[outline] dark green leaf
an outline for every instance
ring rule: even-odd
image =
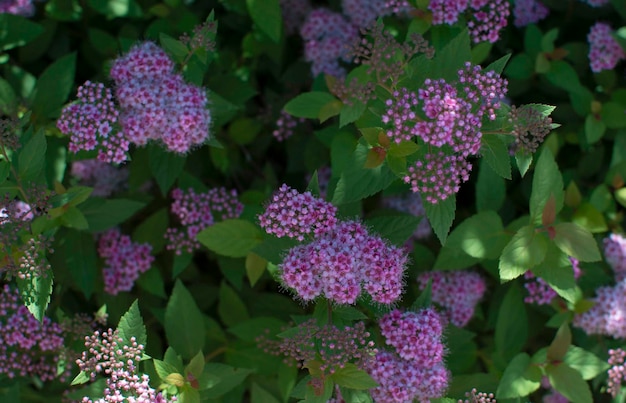
[[[20,180],[27,183],[35,181],[36,182],[40,181],[43,177],[43,172],[45,160],[45,156],[47,145],[45,136],[42,131],[37,131],[19,152],[18,165],[18,173]]]
[[[495,331],[495,348],[505,360],[509,360],[521,351],[527,340],[528,334],[528,320],[523,296],[519,286],[511,285],[500,306]]]
[[[337,369],[331,377],[337,385],[354,389],[361,390],[374,388],[378,385],[367,372],[358,368],[353,363],[347,363],[343,368]]]
[[[481,161],[476,186],[476,207],[479,212],[488,210],[497,211],[501,208],[505,200],[506,186],[504,179],[499,175],[486,163]]]
[[[330,93],[314,91],[301,94],[291,100],[284,106],[284,110],[293,116],[304,118],[317,119],[321,110],[326,104],[335,99]]]
[[[240,368],[234,368],[228,365],[217,363],[207,363],[204,371],[220,379],[219,382],[213,387],[204,392],[203,395],[205,398],[214,399],[223,395],[242,383],[245,379],[252,371],[248,369]]]
[[[243,322],[249,319],[248,311],[245,305],[236,292],[225,283],[227,282],[222,282],[219,293],[218,313],[222,322],[228,326],[234,326]]]
[[[186,359],[191,359],[198,351],[203,349],[205,336],[205,332],[203,316],[190,293],[179,280],[177,280],[166,308],[165,313],[165,322],[164,324],[166,336],[170,346],[173,348]]]
[[[481,151],[480,152],[492,169],[505,179],[511,179],[511,170],[510,157],[508,148],[501,139],[493,135],[485,135],[482,139]]]
[[[105,200],[100,198],[91,198],[79,206],[79,208],[87,220],[90,232],[100,232],[113,227],[123,222],[145,206],[145,202],[123,199],[109,199]]]
[[[82,232],[74,230],[69,230],[64,234],[66,262],[67,268],[74,283],[88,300],[91,296],[94,290],[97,271],[97,259],[96,250],[92,236]]]
[[[18,46],[22,46],[36,38],[43,33],[44,30],[42,26],[23,17],[8,13],[2,13],[0,16],[0,50],[7,50]]]
[[[446,199],[436,204],[432,204],[424,201],[424,206],[426,213],[426,215],[434,231],[442,244],[445,244],[450,229],[454,220],[456,207],[456,195],[453,194]]]
[[[186,161],[185,157],[175,153],[169,152],[161,147],[153,145],[149,149],[149,160],[150,170],[158,185],[163,195],[166,195],[169,190],[179,176],[183,169]]]
[[[56,116],[67,99],[74,84],[74,80],[76,63],[76,53],[72,53],[60,58],[46,68],[37,81],[32,102],[32,110],[36,120],[40,121],[50,117]]]
[[[251,395],[251,403],[280,403],[280,401],[270,393],[255,383],[253,383],[250,391]]]
[[[404,215],[402,216],[381,216],[370,218],[365,220],[365,224],[382,237],[387,239],[392,243],[396,245],[401,246],[410,238],[421,220],[421,217],[418,217],[410,215]]]
[[[206,228],[197,235],[198,241],[211,250],[221,255],[232,257],[245,257],[254,247],[262,242],[262,235],[258,227],[248,221],[241,219],[229,219],[215,224]]]
[[[555,202],[555,212],[558,213],[562,209],[564,201],[564,190],[563,180],[560,172],[552,154],[549,148],[544,147],[536,165],[533,177],[533,182],[530,200],[530,210],[531,216],[535,221],[540,220],[546,203],[551,196],[554,196]]]
[[[246,0],[246,2],[250,16],[254,22],[270,39],[276,43],[280,41],[282,29],[282,17],[279,0]]]
[[[562,361],[571,345],[572,341],[572,336],[571,331],[567,322],[564,322],[559,328],[555,337],[552,342],[548,348],[547,353],[547,359],[553,362],[558,361]]]

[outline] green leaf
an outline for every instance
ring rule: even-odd
[[[457,226],[448,237],[445,246],[456,249],[460,249],[470,256],[480,259],[497,259],[502,251],[507,242],[508,238],[504,233],[504,229],[500,218],[495,212],[489,211],[485,211],[477,214],[467,219]]]
[[[245,257],[254,247],[262,242],[262,234],[258,227],[246,220],[240,219],[229,219],[215,224],[206,228],[197,235],[198,241],[211,250],[221,255],[232,257]]]
[[[596,118],[593,114],[588,114],[585,120],[585,133],[588,144],[593,144],[602,139],[606,130],[606,124],[601,120]]]
[[[247,276],[252,288],[261,277],[265,271],[267,266],[268,261],[254,252],[250,252],[246,257],[245,266]]]
[[[253,383],[250,391],[251,397],[251,403],[280,403],[280,401],[270,393],[264,389],[260,387],[257,383]]]
[[[413,154],[418,151],[420,147],[415,142],[411,141],[405,141],[398,143],[392,142],[389,147],[387,151],[389,156],[396,157],[405,157]]]
[[[592,403],[593,401],[592,395],[589,386],[579,372],[564,363],[553,365],[549,365],[545,368],[552,387],[558,392],[574,403]]]
[[[426,215],[434,231],[442,244],[445,244],[450,229],[454,220],[456,207],[456,195],[453,194],[446,199],[436,204],[432,204],[424,201],[424,206],[426,213]]]
[[[344,104],[340,112],[339,127],[343,127],[348,124],[354,122],[360,118],[366,109],[366,105],[362,102],[358,101],[348,104]]]
[[[66,265],[73,282],[88,300],[91,296],[94,290],[97,271],[97,257],[94,242],[91,236],[79,231],[73,230],[68,230],[63,237],[65,244]]]
[[[142,12],[141,7],[133,0],[88,0],[89,5],[95,10],[104,15],[110,19],[118,17],[142,17]]]
[[[519,286],[515,284],[510,287],[499,308],[495,331],[495,348],[505,360],[509,360],[516,354],[520,352],[526,343],[528,336],[528,320],[523,296]]]
[[[45,160],[45,155],[47,147],[46,138],[42,131],[38,131],[31,138],[21,150],[20,149],[18,160],[18,173],[20,180],[27,183],[35,181],[38,182],[43,178],[43,172]]]
[[[234,326],[249,319],[248,311],[245,305],[236,292],[224,282],[220,285],[218,308],[218,313],[222,322],[228,326]]]
[[[502,206],[505,200],[506,186],[504,179],[499,175],[486,163],[481,160],[476,186],[476,207],[479,212],[489,210],[498,211]]]
[[[132,235],[133,241],[140,243],[149,243],[152,247],[152,253],[155,254],[161,251],[165,245],[166,240],[163,234],[165,233],[169,225],[169,215],[167,209],[164,207],[155,212],[148,217],[135,228]]]
[[[204,320],[202,314],[191,295],[180,280],[176,280],[175,285],[165,311],[165,317],[164,324],[166,336],[169,344],[174,349],[186,359],[191,359],[198,351],[203,349],[205,336]]]
[[[84,371],[81,371],[72,381],[70,385],[72,386],[84,384],[90,381],[91,379],[89,375]]]
[[[385,164],[379,166],[375,168],[363,168],[366,161],[369,149],[366,144],[359,143],[354,152],[350,158],[343,157],[347,163],[336,186],[333,196],[332,202],[336,205],[345,204],[363,199],[384,189],[391,184],[396,177]]]
[[[91,198],[80,205],[79,209],[83,214],[87,220],[90,232],[100,232],[116,226],[131,217],[145,206],[145,202],[123,199],[109,199],[105,200],[100,198]]]
[[[181,41],[177,40],[170,36],[166,34],[161,32],[159,35],[159,40],[162,48],[171,56],[174,61],[178,63],[182,63],[186,58],[189,54],[189,49]]]
[[[522,151],[517,151],[515,154],[515,158],[517,166],[521,176],[524,177],[524,176],[530,167],[531,164],[533,159],[533,155],[531,154],[527,154]]]
[[[562,208],[564,201],[564,187],[562,177],[551,151],[546,147],[544,147],[535,168],[530,199],[530,210],[531,216],[534,221],[540,220],[546,203],[551,196],[554,196],[555,202],[555,211],[557,215]]]
[[[242,383],[245,379],[252,371],[248,369],[240,368],[234,368],[228,365],[217,363],[208,362],[205,367],[205,371],[219,379],[218,384],[202,393],[204,398],[213,399],[220,397]]]
[[[149,148],[149,162],[150,170],[160,189],[162,194],[166,195],[183,170],[186,161],[186,157],[168,151],[159,146],[151,145]]]
[[[76,61],[76,53],[72,53],[58,59],[45,69],[37,81],[32,102],[32,110],[36,120],[42,121],[46,118],[58,116],[57,115],[68,98],[71,90],[74,84]]]
[[[281,40],[282,22],[282,17],[279,0],[246,0],[246,2],[250,16],[259,29],[267,35],[273,42],[277,43]]]
[[[145,272],[138,278],[137,283],[142,289],[151,294],[165,299],[167,298],[163,278],[158,268],[154,267]]]
[[[328,103],[336,99],[331,94],[324,92],[314,91],[301,94],[291,100],[284,106],[284,110],[293,116],[304,118],[317,119],[323,107]]]
[[[168,375],[173,374],[180,373],[178,369],[174,366],[166,362],[157,359],[153,359],[153,363],[157,374],[163,382],[168,376]]]
[[[511,54],[507,54],[507,55],[501,57],[490,64],[485,68],[485,71],[493,71],[497,73],[499,75],[501,75],[510,58],[511,58]]]
[[[575,346],[570,346],[563,360],[566,364],[580,373],[584,380],[589,380],[594,378],[598,375],[607,371],[610,366],[606,361],[599,358],[594,354],[579,347]]]
[[[559,223],[554,226],[555,233],[554,240],[555,244],[564,252],[570,256],[572,256],[581,261],[586,262],[592,262],[601,260],[601,256],[596,242],[591,233],[584,228],[576,224],[570,223]]]
[[[449,82],[458,79],[458,70],[463,69],[465,62],[470,61],[472,57],[469,34],[467,29],[464,30],[447,43],[445,47],[440,52],[436,52],[434,60],[439,69],[435,70],[430,78],[435,79],[442,78]]]
[[[497,399],[511,399],[524,397],[539,389],[542,374],[538,367],[531,364],[530,356],[525,353],[521,353],[515,356],[507,366],[503,374],[496,393]]]
[[[506,281],[514,279],[524,274],[527,270],[531,269],[543,261],[546,255],[548,243],[547,239],[545,235],[536,233],[534,226],[526,226],[519,229],[504,249],[500,258],[499,265],[499,271],[501,280]]]
[[[299,244],[297,240],[285,237],[281,238],[277,238],[273,236],[267,236],[263,241],[252,249],[252,251],[272,263],[277,264],[281,263],[284,255],[290,249]]]
[[[268,331],[270,336],[279,333],[285,325],[285,322],[273,317],[254,317],[256,318],[249,319],[239,322],[228,328],[228,332],[236,336],[243,341],[254,342],[258,336],[264,334]]]
[[[401,246],[411,237],[422,218],[410,215],[403,215],[401,216],[381,216],[370,218],[365,220],[365,224],[373,230],[374,232],[387,239],[392,243],[396,245]]]
[[[200,351],[190,360],[189,364],[185,368],[185,373],[190,373],[197,379],[201,377],[204,370],[205,362],[204,355],[202,351]]]
[[[571,219],[572,222],[584,228],[593,233],[602,233],[608,231],[608,227],[603,214],[593,205],[591,203],[585,202],[578,207]],[[616,194],[616,199],[617,197],[617,191]]]
[[[574,303],[577,296],[576,282],[573,271],[572,264],[567,255],[560,250],[551,242],[547,248],[545,259],[539,264],[532,269],[533,273],[537,276],[541,278],[547,283],[563,298],[570,302]]]
[[[451,248],[444,245],[439,252],[433,268],[437,270],[453,270],[464,269],[473,266],[481,260],[467,254],[460,249]]]
[[[614,102],[608,102],[602,105],[602,109],[600,115],[607,128],[612,129],[626,128],[626,115],[624,112],[625,107],[621,104]]]
[[[510,157],[508,148],[502,140],[496,136],[492,135],[485,135],[482,139],[481,149],[480,152],[492,169],[502,177],[506,179],[511,179],[511,170]]]
[[[5,79],[0,78],[0,113],[2,113],[9,116],[13,116],[15,114],[17,106],[17,97],[13,89],[9,83]]]
[[[562,361],[571,345],[572,341],[572,336],[571,331],[567,322],[564,322],[559,328],[555,337],[552,342],[548,348],[547,353],[547,359],[552,362],[557,361]]]
[[[36,38],[43,33],[44,29],[41,25],[31,21],[26,18],[9,13],[2,13],[0,16],[0,50],[7,50],[18,46],[22,46]]]
[[[337,369],[331,378],[337,385],[358,390],[362,390],[374,388],[378,386],[377,382],[366,372],[358,368],[353,363],[347,363],[343,368]]]
[[[147,335],[145,326],[138,305],[138,300],[135,300],[126,313],[121,318],[118,324],[117,329],[121,338],[123,339],[124,346],[128,346],[132,345],[131,338],[134,337],[137,343],[145,346],[147,341]]]
[[[25,279],[17,278],[17,284],[24,304],[30,312],[38,321],[42,322],[45,316],[45,312],[48,306],[53,287],[53,275],[52,271],[48,271],[45,276],[41,275],[37,276],[33,276],[29,279]]]

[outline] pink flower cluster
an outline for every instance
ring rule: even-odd
[[[476,43],[487,41],[494,43],[499,39],[499,34],[500,30],[507,26],[510,13],[508,0],[430,0],[428,7],[432,13],[434,25],[448,24],[449,25],[455,24],[462,13],[467,12],[468,16],[468,26],[472,40]]]
[[[423,402],[443,396],[448,384],[450,375],[443,362],[443,356],[445,349],[442,340],[443,321],[433,309],[429,308],[416,312],[402,312],[395,310],[381,318],[380,327],[387,344],[392,345],[397,353],[388,351],[382,351],[378,353],[368,369],[368,373],[380,385],[370,391],[375,402],[386,403],[407,402],[416,400]]]
[[[539,305],[548,305],[557,295],[556,291],[553,290],[551,286],[539,277],[535,277],[531,271],[527,271],[524,275],[524,277],[527,281],[523,284],[528,292],[528,296],[525,297],[524,302],[527,303],[533,303]],[[579,266],[578,260],[570,256],[570,259],[574,273],[574,277],[576,280],[581,276],[582,272]]]
[[[333,229],[318,236],[310,243],[297,246],[289,250],[283,261],[279,266],[280,276],[285,286],[293,289],[298,297],[305,301],[310,301],[321,295],[338,304],[353,304],[361,294],[363,288],[375,302],[391,304],[400,297],[403,287],[403,278],[407,263],[407,257],[402,249],[389,245],[379,237],[370,234],[363,225],[355,221],[348,221],[337,224]]]
[[[69,147],[70,151],[76,153],[81,150],[98,150],[98,159],[105,162],[121,163],[127,159],[126,154],[131,143],[117,127],[119,113],[113,98],[112,92],[101,83],[95,83],[88,81],[78,88],[77,102],[64,108],[57,122],[57,126],[62,133],[71,135]]]
[[[280,142],[284,141],[293,135],[295,130],[299,124],[306,122],[306,118],[297,118],[283,110],[280,114],[280,116],[276,122],[276,129],[272,133],[274,137]]]
[[[80,185],[85,186],[93,187],[92,196],[107,197],[116,192],[125,189],[129,175],[129,170],[125,167],[114,167],[102,161],[95,159],[87,160],[72,162],[71,172],[72,176],[78,179]]]
[[[430,279],[432,288],[432,301],[442,306],[445,309],[443,315],[454,325],[458,327],[464,327],[470,320],[473,316],[476,304],[481,300],[486,290],[486,285],[484,279],[478,273],[467,271],[436,271],[422,273],[418,275],[417,280],[420,290],[424,290]]]
[[[130,291],[140,274],[149,270],[154,259],[151,253],[152,248],[150,244],[140,244],[132,242],[130,237],[126,235],[122,235],[118,229],[111,229],[104,232],[100,237],[98,243],[98,250],[99,256],[105,260],[105,266],[103,269],[104,289],[108,294],[115,295],[122,291]]]
[[[616,40],[612,36],[613,31],[609,25],[601,22],[598,22],[592,26],[587,38],[590,46],[589,53],[590,64],[591,70],[595,73],[615,68],[618,62],[626,58],[626,54],[624,50]]]
[[[626,381],[626,367],[625,365],[626,353],[623,349],[619,348],[617,349],[609,349],[609,355],[608,364],[611,366],[608,370],[607,392],[611,394],[615,398],[618,394],[620,390],[622,382]]]
[[[549,13],[549,9],[542,3],[538,0],[515,0],[513,9],[514,21],[514,25],[517,27],[523,27],[527,25],[535,23],[547,17]]]
[[[237,199],[237,191],[221,187],[211,189],[207,192],[197,193],[190,188],[185,192],[179,188],[172,190],[172,197],[174,201],[171,206],[171,212],[177,217],[184,228],[167,228],[164,238],[168,240],[167,250],[173,250],[179,255],[184,251],[191,253],[202,246],[196,239],[197,234],[204,229],[218,221],[237,218],[241,215],[244,205]]]
[[[615,338],[626,338],[626,279],[624,275],[624,260],[626,243],[623,237],[617,234],[613,234],[604,239],[604,253],[607,261],[612,267],[615,275],[616,283],[614,286],[606,286],[596,289],[596,297],[592,300],[596,303],[591,309],[574,317],[573,324],[578,327],[582,328],[587,334],[598,334],[611,336]]]
[[[410,184],[412,192],[420,193],[425,200],[429,203],[436,204],[446,199],[460,190],[460,184],[469,180],[469,176],[472,166],[464,157],[456,155],[448,155],[441,151],[438,152],[425,154],[425,161],[418,160],[413,166],[408,166],[408,174],[404,178],[404,182]]]
[[[28,204],[20,200],[16,200],[9,203],[5,206],[0,208],[0,225],[22,221],[31,221],[34,217],[32,209]]]
[[[322,73],[342,78],[345,74],[345,69],[339,64],[339,60],[350,61],[349,50],[352,43],[358,39],[358,28],[348,22],[341,14],[333,12],[325,8],[319,8],[310,12],[300,30],[300,34],[305,42],[305,60],[312,62],[312,75],[316,76]]]
[[[295,238],[302,242],[308,235],[319,235],[332,229],[337,223],[336,215],[337,209],[332,204],[314,196],[310,192],[300,193],[284,183],[273,196],[271,201],[267,206],[263,214],[259,216],[260,225],[268,234],[272,234],[279,238],[286,237]]]
[[[64,345],[61,326],[53,322],[46,316],[41,323],[29,312],[20,299],[18,291],[5,284],[0,290],[0,376],[12,379],[18,377],[38,377],[44,382],[56,378],[59,358]]]
[[[391,196],[383,199],[383,205],[388,208],[394,209],[398,211],[410,214],[416,217],[421,217],[421,220],[413,234],[413,239],[423,239],[427,238],[431,235],[432,231],[430,223],[427,218],[421,197],[419,193],[410,193],[399,196]]]
[[[137,343],[135,337],[131,337],[130,345],[126,345],[117,330],[109,329],[101,334],[98,330],[93,335],[85,337],[85,346],[87,350],[82,353],[81,358],[76,361],[81,371],[85,372],[93,381],[98,373],[107,374],[106,385],[103,398],[93,400],[88,397],[82,398],[82,403],[94,403],[137,402],[165,403],[177,401],[174,399],[167,399],[154,389],[149,386],[149,377],[144,374],[140,376],[138,372],[138,365],[144,354],[144,346]]]
[[[207,105],[208,101],[204,89],[185,83],[181,75],[173,71],[174,65],[165,52],[153,42],[144,42],[135,46],[123,57],[116,59],[109,74],[116,84],[116,96],[121,108],[120,122],[126,139],[138,145],[144,145],[150,140],[160,140],[171,152],[186,153],[194,146],[203,143],[208,136],[211,119]]]
[[[33,4],[33,0],[0,0],[0,14],[12,14],[21,16],[26,17],[32,17],[35,13],[35,5]]]

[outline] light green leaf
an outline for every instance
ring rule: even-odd
[[[524,397],[539,389],[542,374],[538,367],[531,365],[530,355],[524,353],[520,353],[511,360],[504,372],[496,393],[497,399],[511,399]]]
[[[563,363],[553,365],[549,365],[545,368],[552,387],[558,392],[574,403],[592,403],[593,401],[592,395],[589,386],[578,371]]]
[[[245,257],[254,247],[262,242],[262,234],[258,227],[247,220],[239,219],[229,219],[215,224],[206,228],[197,235],[198,241],[211,250],[218,254],[230,257]]]
[[[499,263],[499,267],[500,277],[502,281],[508,281],[523,275],[526,271],[531,269],[543,261],[547,252],[548,241],[544,234],[537,234],[533,225],[520,228],[503,250]]]
[[[601,256],[596,242],[591,233],[583,227],[573,223],[559,223],[554,226],[555,231],[554,242],[561,250],[570,256],[572,256],[581,261],[586,262],[592,262],[601,260]]]
[[[508,237],[504,234],[504,230],[501,219],[495,212],[490,211],[486,211],[477,214],[467,219],[457,226],[448,237],[445,246],[463,251],[468,255],[480,259],[497,259],[508,241]]]
[[[606,361],[599,358],[594,354],[579,347],[575,346],[570,346],[565,356],[563,361],[572,368],[579,372],[586,381],[594,378],[598,375],[605,372],[609,369],[609,365]]]
[[[563,207],[564,199],[564,187],[562,177],[551,151],[548,147],[544,147],[536,165],[533,178],[532,190],[530,200],[530,210],[531,216],[535,221],[540,220],[546,203],[551,196],[554,196],[555,202],[555,211],[557,215]]]
[[[331,377],[332,379],[337,385],[353,389],[362,390],[374,388],[378,385],[368,373],[358,368],[353,363],[347,363],[343,368],[337,369]]]
[[[120,319],[117,329],[121,338],[123,339],[125,347],[132,345],[131,338],[134,337],[137,343],[145,346],[147,341],[147,335],[145,326],[139,310],[138,300],[135,300],[129,309]]]
[[[25,279],[17,278],[17,284],[24,304],[30,312],[38,321],[42,322],[47,308],[50,301],[50,297],[52,293],[53,285],[53,275],[52,271],[48,271],[45,276],[41,275],[37,276],[33,276],[29,279]]]

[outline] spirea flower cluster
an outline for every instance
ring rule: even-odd
[[[525,281],[524,286],[528,292],[528,294],[523,301],[526,303],[533,303],[539,305],[548,305],[557,295],[556,291],[553,290],[552,287],[541,278],[534,275],[531,271],[527,271],[524,275]],[[574,274],[576,280],[581,276],[582,272],[579,266],[579,261],[571,256],[569,259],[571,261]]]
[[[616,282],[615,286],[606,286],[596,289],[596,297],[592,299],[595,304],[592,308],[581,314],[574,315],[573,324],[581,328],[588,334],[597,334],[611,336],[614,338],[626,338],[626,279],[622,270],[624,269],[624,261],[622,257],[626,255],[624,251],[624,247],[626,243],[621,235],[616,234],[612,234],[604,240],[604,253],[607,260],[614,270]]]
[[[514,17],[514,25],[517,27],[523,27],[527,25],[536,23],[541,20],[547,17],[549,13],[549,9],[539,0],[515,0],[514,3],[513,13]]]
[[[107,197],[114,193],[122,190],[126,187],[129,174],[128,168],[124,167],[115,167],[96,159],[77,161],[72,163],[71,171],[71,175],[79,180],[79,185],[93,187],[92,196]]]
[[[306,122],[306,119],[300,118],[295,117],[283,110],[280,113],[280,115],[276,122],[276,127],[272,133],[273,136],[280,142],[284,141],[289,138],[295,134],[295,130],[298,126],[298,125]]]
[[[32,17],[35,13],[35,6],[32,0],[0,0],[0,14],[12,14],[21,16],[26,17]]]
[[[508,0],[431,0],[427,6],[432,13],[432,21],[434,25],[446,24],[451,25],[457,22],[461,14],[466,13],[468,18],[467,24],[471,38],[476,43],[487,41],[493,43],[499,39],[499,34],[502,29],[507,26],[510,13]]]
[[[272,234],[279,238],[285,237],[294,238],[300,241],[311,235],[319,235],[333,228],[337,223],[336,213],[337,209],[332,204],[314,196],[310,192],[300,193],[284,183],[273,196],[271,201],[267,206],[263,214],[259,216],[260,225],[268,234]]]
[[[257,342],[265,352],[275,355],[282,355],[286,358],[285,362],[289,364],[292,360],[297,362],[298,367],[306,367],[308,363],[317,360],[321,362],[320,369],[325,375],[331,375],[337,370],[345,367],[346,363],[353,363],[358,367],[364,369],[368,366],[377,351],[363,322],[358,322],[353,326],[344,326],[338,327],[331,324],[319,325],[315,318],[299,324],[296,328],[289,332],[289,336],[276,340],[270,340],[266,333],[257,338]]]
[[[371,362],[368,372],[379,385],[370,391],[372,398],[379,403],[386,403],[407,402],[416,400],[421,401],[442,397],[447,389],[450,375],[443,362],[445,347],[442,341],[443,323],[437,312],[431,308],[416,312],[403,312],[395,310],[381,318],[380,327],[387,344],[394,347],[394,351],[381,351],[376,354],[375,360]]]
[[[430,222],[428,221],[421,197],[418,193],[403,194],[405,195],[387,197],[383,199],[383,206],[394,209],[398,211],[410,214],[416,217],[422,217],[412,236],[416,240],[428,238],[432,232]]]
[[[184,228],[168,228],[164,236],[168,241],[167,250],[173,250],[179,255],[184,251],[191,253],[202,246],[195,238],[198,233],[215,222],[239,217],[243,210],[243,204],[239,202],[236,189],[231,190],[222,187],[210,189],[206,192],[197,193],[190,187],[186,192],[179,188],[173,189],[172,194],[173,202],[171,206],[171,211],[178,219]]]
[[[103,269],[104,287],[104,291],[114,296],[123,291],[130,291],[133,287],[139,275],[149,270],[154,259],[155,258],[151,255],[152,247],[149,243],[140,244],[133,242],[128,235],[124,235],[117,229],[110,229],[103,233],[98,240],[98,252],[100,257],[105,260],[105,265]]]
[[[607,23],[598,22],[592,26],[587,38],[590,47],[589,52],[590,66],[592,71],[595,73],[615,68],[618,62],[626,58],[626,54],[621,46],[612,36],[613,30]]]
[[[615,398],[618,394],[620,390],[622,382],[626,381],[626,369],[625,365],[626,353],[623,349],[619,348],[617,349],[609,349],[609,355],[608,364],[611,366],[608,370],[607,392],[611,394]]]
[[[291,248],[279,266],[280,278],[285,286],[294,290],[297,297],[304,301],[310,301],[321,295],[337,304],[354,304],[364,290],[377,303],[390,304],[396,301],[402,293],[404,272],[407,264],[407,256],[402,249],[389,245],[378,236],[371,235],[363,225],[355,221],[339,222],[333,229],[318,236],[312,242]]]
[[[137,343],[135,336],[131,338],[128,346],[120,336],[118,330],[109,329],[103,333],[96,331],[93,335],[85,337],[85,345],[87,349],[76,362],[82,372],[85,372],[93,381],[100,372],[107,375],[103,398],[93,400],[87,397],[83,398],[82,403],[89,403],[142,402],[168,403],[177,399],[165,399],[159,392],[149,386],[149,376],[138,373],[138,365],[144,353],[144,346]]]
[[[41,323],[32,315],[20,299],[18,291],[5,284],[0,290],[0,377],[19,378],[39,377],[44,383],[57,377],[57,367],[64,344],[61,327],[45,316]]]
[[[476,304],[481,300],[486,290],[486,285],[484,279],[478,273],[469,271],[437,271],[433,272],[427,272],[419,274],[417,278],[418,285],[420,290],[424,290],[427,286],[429,281],[431,282],[432,297],[432,301],[444,307],[443,316],[454,325],[458,327],[464,327],[470,320],[473,317]]]

